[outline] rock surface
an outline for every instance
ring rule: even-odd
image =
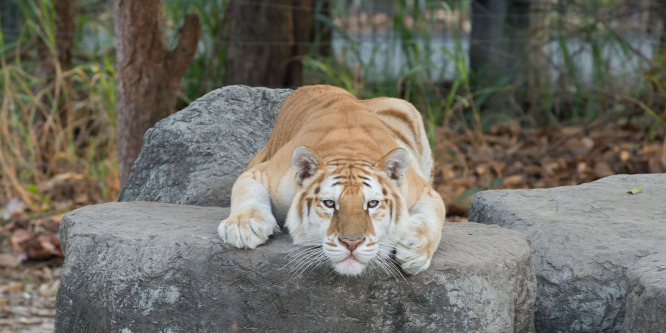
[[[206,206],[228,206],[230,202],[230,190],[235,180],[245,169],[252,156],[267,142],[276,117],[283,102],[292,90],[286,89],[251,88],[246,86],[228,86],[211,92],[193,102],[186,108],[162,120],[146,132],[141,151],[119,196],[119,201],[147,201]]]
[[[640,260],[630,269],[626,273],[630,287],[626,303],[626,313],[623,332],[663,332],[666,328],[666,250],[661,253],[646,257]]]
[[[665,174],[612,176],[584,185],[547,189],[486,191],[478,193],[473,199],[470,220],[488,224],[494,224],[522,232],[530,237],[534,267],[538,280],[535,323],[537,332],[662,332],[666,326],[666,185],[666,173]],[[642,193],[631,195],[626,192],[641,185]]]
[[[357,278],[339,277],[327,267],[314,268],[299,274],[290,273],[289,254],[294,249],[286,232],[254,250],[241,250],[228,247],[219,240],[216,230],[218,222],[228,214],[228,209],[143,202],[130,202],[89,206],[70,212],[63,218],[59,233],[66,258],[56,302],[56,332],[226,332],[237,326],[240,331],[305,331],[366,332],[370,331],[467,332],[529,332],[533,330],[533,309],[536,286],[527,238],[520,233],[502,228],[473,223],[447,223],[444,228],[444,237],[430,268],[417,276],[406,276],[405,280],[389,277],[383,270],[375,270]]]

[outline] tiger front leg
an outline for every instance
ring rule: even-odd
[[[248,248],[252,249],[266,242],[270,235],[279,229],[271,209],[271,201],[269,192],[265,185],[260,182],[260,173],[249,170],[240,175],[232,188],[231,205],[231,212],[229,217],[221,222],[218,227],[218,233],[223,242],[227,243],[239,248]]]
[[[442,233],[442,229],[445,217],[445,207],[443,201],[437,193],[432,190],[427,196],[410,209],[408,225],[405,231],[401,233],[400,238],[396,246],[396,259],[406,273],[414,275],[424,271],[429,267],[433,256],[440,242]]]

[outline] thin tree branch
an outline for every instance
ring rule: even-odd
[[[166,56],[166,69],[171,77],[176,80],[180,79],[183,76],[190,65],[193,58],[196,52],[198,43],[201,33],[201,24],[199,15],[196,13],[190,13],[186,15],[184,23],[179,31],[180,35],[178,43],[176,47],[168,52]]]

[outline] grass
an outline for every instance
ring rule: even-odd
[[[33,72],[37,55],[23,43],[34,44],[39,38],[50,50],[54,49],[55,24],[53,7],[44,0],[39,7],[31,3],[23,8],[26,18],[24,29],[10,44],[6,44],[4,36],[0,31],[0,89],[3,93],[0,108],[0,163],[3,175],[0,179],[0,186],[5,197],[17,196],[30,206],[49,199],[44,193],[40,193],[39,186],[56,175],[73,172],[84,176],[105,199],[112,199],[119,192],[115,151],[115,109],[114,105],[115,71],[112,59],[105,55],[95,61],[79,64],[66,72],[55,62],[53,77],[37,77]],[[39,117],[43,122],[36,122]]]
[[[394,13],[385,17],[385,23],[375,25],[370,2],[339,1],[332,3],[333,18],[315,16],[334,31],[342,46],[338,56],[326,58],[313,51],[304,61],[307,83],[326,83],[342,87],[362,98],[389,96],[407,99],[422,111],[431,142],[435,140],[434,129],[439,127],[470,134],[475,145],[484,145],[483,134],[490,124],[513,119],[530,126],[560,126],[591,123],[628,116],[648,119],[652,138],[663,137],[666,124],[666,53],[655,49],[653,54],[644,54],[617,27],[622,25],[623,17],[609,15],[622,3],[585,0],[570,1],[566,8],[532,8],[539,24],[530,28],[534,48],[549,51],[545,63],[536,61],[534,65],[550,68],[530,68],[527,76],[514,80],[500,80],[499,84],[480,86],[471,84],[475,74],[469,68],[466,37],[469,32],[470,1],[418,1],[396,0],[392,3]],[[10,0],[21,9],[23,23],[19,29],[0,33],[0,89],[2,93],[0,108],[0,163],[2,170],[0,199],[18,196],[28,204],[46,200],[38,185],[60,174],[71,172],[83,175],[100,193],[103,200],[114,200],[119,190],[115,151],[115,79],[112,18],[110,4],[91,0],[78,0],[73,69],[64,70],[54,63],[54,76],[45,78],[33,75],[37,61],[35,46],[39,40],[54,51],[56,18],[51,1],[31,2]],[[194,1],[166,0],[164,10],[168,41],[172,47],[186,12],[195,11],[201,14],[202,34],[196,57],[182,81],[181,107],[209,91],[224,85],[226,21],[224,14],[228,0]],[[351,23],[364,21],[368,22],[364,36],[371,41],[388,40],[386,44],[362,42]],[[636,63],[643,73],[621,73],[616,59],[621,63]],[[440,33],[452,41],[452,47],[443,48],[432,46]],[[585,75],[580,61],[589,53],[591,75]],[[42,126],[35,126],[35,118],[46,119]],[[531,63],[537,52],[523,55]],[[403,63],[394,74],[395,62]]]

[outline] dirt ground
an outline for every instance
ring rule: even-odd
[[[37,333],[46,332],[53,332],[55,317],[55,300],[60,281],[63,259],[60,243],[56,233],[63,214],[41,216],[42,207],[28,207],[15,197],[0,203],[0,333],[19,332]],[[60,201],[57,205],[67,204],[71,207],[79,207]]]
[[[434,153],[436,164],[433,183],[446,202],[448,211],[447,221],[466,221],[469,213],[469,204],[474,194],[485,189],[538,188],[580,184],[615,174],[658,173],[666,172],[666,143],[662,134],[652,132],[644,125],[619,121],[583,127],[568,127],[557,129],[523,129],[516,123],[507,123],[491,127],[488,133],[480,134],[437,130],[435,135]],[[87,181],[83,175],[68,173],[55,176],[44,184],[36,184],[50,201],[28,207],[17,198],[0,197],[0,299],[0,332],[53,332],[55,311],[55,297],[59,285],[63,259],[57,232],[62,213],[84,205],[100,203],[99,193],[94,193],[94,180]]]
[[[50,262],[28,263],[15,267],[5,267],[0,270],[0,333],[21,332],[31,333],[54,332],[55,306],[56,293],[59,287],[62,261],[52,261]]]

